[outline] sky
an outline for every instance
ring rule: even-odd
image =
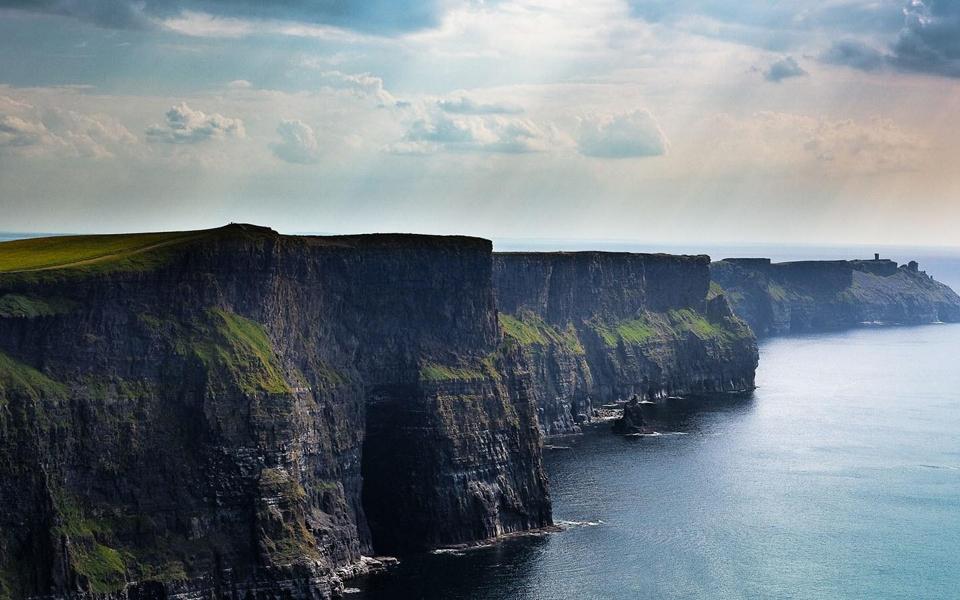
[[[188,229],[251,221],[288,233],[406,231],[517,239],[628,240],[653,244],[747,242],[960,245],[960,2],[951,0],[290,0],[0,0],[0,231],[99,232]]]

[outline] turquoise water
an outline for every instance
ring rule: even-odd
[[[350,597],[365,600],[389,598],[565,599],[570,598],[960,598],[960,346],[960,324],[860,330],[843,333],[774,339],[762,344],[757,390],[749,396],[680,401],[657,407],[654,417],[662,436],[627,439],[612,436],[604,425],[558,443],[571,448],[546,451],[557,520],[581,523],[557,534],[508,542],[463,554],[410,557],[393,574],[354,584],[365,590]]]

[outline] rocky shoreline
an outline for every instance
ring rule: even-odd
[[[753,389],[758,353],[752,325],[764,336],[809,327],[875,320],[959,320],[960,297],[910,265],[828,263],[783,266],[733,260],[711,264],[709,257],[594,252],[494,254],[490,241],[473,238],[406,235],[295,237],[246,224],[205,231],[150,235],[146,248],[108,235],[110,243],[135,250],[71,263],[69,249],[90,239],[65,237],[41,242],[46,253],[62,252],[65,264],[0,274],[0,597],[86,600],[319,599],[343,596],[346,581],[388,569],[399,556],[425,551],[460,552],[514,538],[556,532],[541,451],[587,424],[610,422],[615,432],[629,437],[656,434],[642,412],[648,404],[680,396],[740,393]],[[28,252],[34,241],[0,243],[0,252]]]

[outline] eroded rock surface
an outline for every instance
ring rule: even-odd
[[[747,321],[756,334],[761,337],[790,333],[843,329],[866,323],[910,324],[960,321],[960,297],[951,289],[920,270],[915,261],[901,267],[891,260],[809,261],[773,263],[768,259],[726,259],[711,264],[711,277],[724,291],[737,315]]]
[[[550,503],[541,462],[535,409],[522,356],[501,338],[492,293],[490,242],[471,238],[390,235],[316,238],[282,236],[261,227],[229,226],[129,253],[55,269],[0,274],[0,597],[195,598],[327,598],[342,590],[340,576],[365,555],[467,542],[551,524]]]
[[[744,322],[733,315],[724,296],[710,292],[709,257],[597,252],[565,253],[495,253],[494,278],[501,323],[507,336],[520,344],[531,371],[540,425],[546,435],[575,432],[582,421],[590,419],[595,408],[637,395],[645,400],[692,394],[749,390],[753,387],[758,354],[754,336]]]

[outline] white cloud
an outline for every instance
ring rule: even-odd
[[[578,149],[582,155],[601,158],[629,158],[659,156],[665,154],[668,146],[667,141],[655,119],[644,109],[613,115],[589,117],[582,120],[578,140]]]
[[[120,148],[135,143],[136,139],[127,129],[112,118],[102,115],[90,115],[57,107],[40,109],[28,103],[6,96],[0,98],[0,108],[7,110],[0,112],[0,151],[26,156],[44,156],[106,158],[113,157]]]
[[[380,106],[389,107],[397,106],[399,102],[390,92],[386,90],[382,79],[369,73],[346,73],[336,70],[327,70],[320,73],[320,82],[323,87],[336,90],[345,90],[362,97],[368,97],[374,99]],[[301,61],[300,66],[311,69],[326,65],[315,60],[310,59]]]
[[[227,87],[230,89],[248,89],[252,87],[252,83],[246,80],[239,79],[228,82]]]
[[[51,138],[44,125],[38,121],[28,121],[16,116],[6,115],[0,117],[0,147],[9,148],[22,148],[44,144]]]
[[[281,142],[271,146],[275,156],[283,161],[298,164],[309,164],[316,163],[319,159],[319,146],[313,129],[305,123],[299,120],[284,120],[277,126],[277,132],[281,138]]]
[[[402,141],[387,147],[391,152],[406,154],[429,154],[441,151],[470,152],[488,152],[517,154],[546,151],[563,143],[562,137],[555,127],[546,127],[528,119],[512,118],[500,116],[458,116],[452,117],[442,113],[429,113],[411,123]]]
[[[184,101],[167,111],[165,125],[153,125],[146,130],[147,141],[180,144],[188,144],[212,140],[220,140],[228,138],[245,138],[245,131],[243,121],[238,118],[230,118],[217,113],[208,115],[201,111],[191,109]]]
[[[445,112],[457,114],[471,114],[475,115],[496,114],[520,114],[524,112],[523,108],[512,104],[504,103],[490,103],[478,102],[466,96],[462,95],[453,99],[442,99],[438,101],[438,106]]]

